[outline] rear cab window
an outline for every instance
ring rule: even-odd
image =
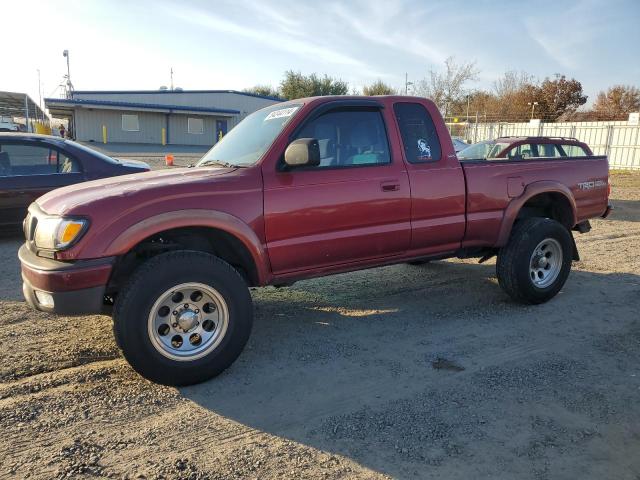
[[[401,102],[394,105],[394,111],[402,139],[405,156],[406,160],[410,163],[414,163],[435,162],[441,160],[441,145],[437,134],[435,125],[427,109],[422,104],[411,102]]]

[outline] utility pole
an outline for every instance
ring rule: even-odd
[[[405,95],[408,95],[408,88],[410,85],[414,85],[413,82],[409,82],[408,79],[408,73],[405,73]]]
[[[466,118],[467,124],[469,121],[469,112],[470,98],[470,94],[467,94],[467,105]]]
[[[73,94],[73,87],[72,83],[70,79],[70,69],[69,50],[65,49],[63,52],[63,55],[66,59],[67,67],[66,84],[67,94],[67,98],[72,98]]]
[[[42,104],[42,97],[41,78],[41,74],[40,69],[37,69],[38,77],[38,84],[39,102],[39,106],[41,111],[42,117],[41,119],[44,124],[44,112]]]

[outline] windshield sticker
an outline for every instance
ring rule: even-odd
[[[429,145],[425,139],[419,138],[417,141],[418,154],[417,156],[418,160],[429,160],[432,158],[431,153],[431,149]]]
[[[264,120],[265,121],[282,118],[285,117],[289,117],[293,115],[300,107],[290,107],[292,108],[288,108],[277,110],[276,110],[268,114]]]

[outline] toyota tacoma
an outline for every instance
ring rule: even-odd
[[[188,385],[212,378],[232,364],[248,341],[252,325],[252,302],[248,286],[289,285],[296,280],[404,262],[420,262],[451,257],[488,259],[497,255],[496,272],[500,287],[516,302],[538,304],[552,299],[563,286],[578,255],[573,233],[590,231],[589,219],[609,215],[608,162],[606,156],[458,160],[444,121],[432,100],[402,96],[362,97],[340,96],[301,99],[273,105],[251,114],[225,136],[192,168],[169,169],[87,182],[46,193],[30,206],[24,225],[26,241],[19,251],[25,299],[37,310],[65,315],[112,314],[116,341],[131,366],[148,379],[168,385]]]

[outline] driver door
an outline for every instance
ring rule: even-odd
[[[316,138],[320,147],[320,165],[311,167],[286,167],[282,158],[277,168],[267,167],[263,170],[265,227],[267,246],[273,272],[277,274],[343,265],[364,260],[398,255],[408,249],[411,235],[410,218],[410,191],[407,173],[399,153],[390,150],[385,119],[381,108],[340,106],[310,119],[290,140],[301,138]]]

